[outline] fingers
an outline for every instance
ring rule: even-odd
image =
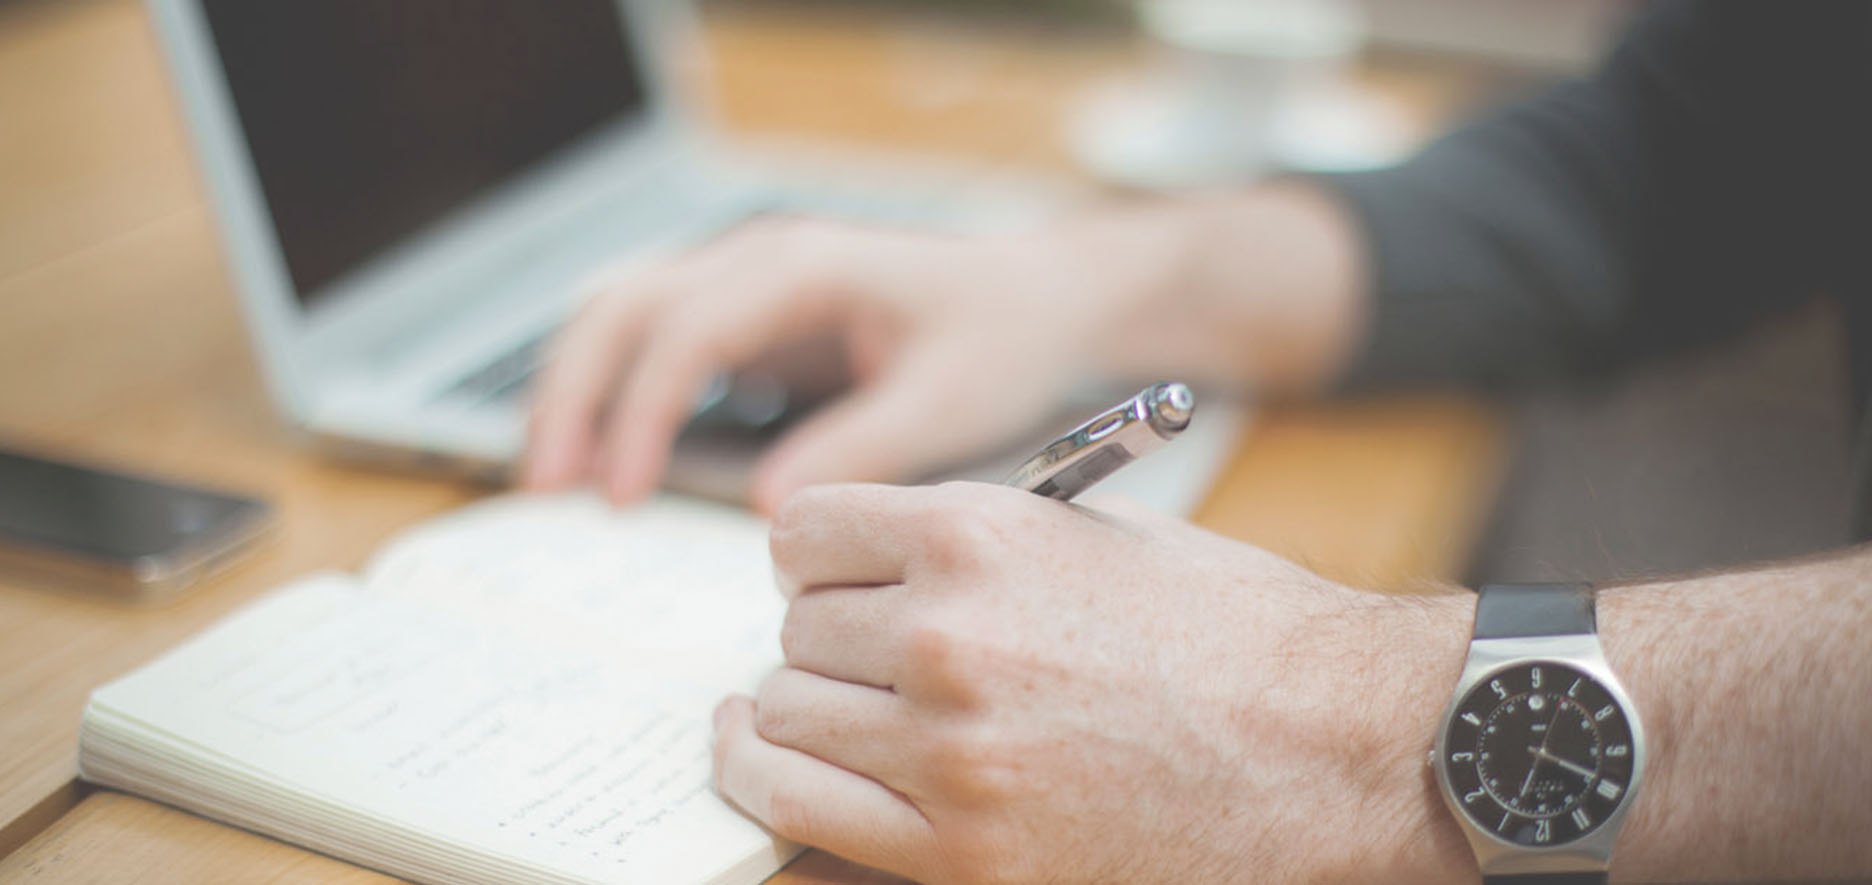
[[[956,322],[931,331],[928,315],[903,311],[903,293],[942,292],[944,261],[906,237],[794,221],[754,224],[690,255],[622,282],[614,281],[560,337],[536,393],[524,479],[531,488],[559,487],[590,476],[613,501],[626,502],[650,492],[666,468],[672,443],[704,385],[720,371],[746,363],[781,344],[818,332],[839,331],[851,337],[851,357],[865,381],[855,393],[794,429],[758,467],[751,492],[755,509],[770,513],[794,490],[826,480],[902,480],[992,442],[1013,424],[1030,419],[1028,405],[993,396],[985,408],[973,395],[985,380],[1005,377],[999,368],[982,364],[976,326]]]
[[[717,709],[714,757],[716,785],[722,795],[784,838],[819,847],[864,864],[903,874],[929,868],[934,855],[934,835],[927,821],[906,799],[870,779],[800,751],[775,745],[756,732],[754,703],[745,697],[729,698]]]
[[[820,588],[796,597],[789,606],[781,633],[781,643],[788,666],[845,682],[890,689],[898,683],[903,651],[902,609],[905,603],[901,587],[853,588]]]
[[[770,551],[779,590],[791,600],[819,587],[875,586],[911,583],[921,571],[962,573],[1022,543],[1009,520],[1023,514],[1059,514],[1059,504],[1006,486],[973,482],[950,482],[935,486],[895,486],[872,484],[832,484],[809,487],[792,495],[775,515],[770,532]]]
[[[922,508],[917,490],[880,485],[842,484],[816,486],[792,495],[775,514],[770,532],[770,550],[781,591],[791,599],[807,588],[818,586],[871,586],[901,583],[909,560],[920,543],[910,519]]]
[[[636,286],[611,285],[589,299],[574,319],[559,330],[548,349],[548,357],[532,394],[523,482],[530,489],[562,488],[584,478],[590,470],[602,407],[631,348],[654,313],[654,281],[644,281]]]
[[[647,336],[635,365],[620,392],[599,455],[607,494],[618,502],[639,497],[654,486],[667,464],[671,444],[705,385],[719,371],[750,360],[779,342],[812,333],[830,322],[837,290],[792,277],[758,280],[747,275],[755,269],[751,266],[721,269],[668,308],[652,334]]]
[[[769,676],[760,687],[755,704],[755,730],[766,742],[800,751],[844,769],[887,785],[905,783],[911,764],[906,746],[911,742],[910,713],[904,698],[887,690],[840,681],[793,668],[781,668]]]
[[[586,284],[598,291],[555,339],[533,395],[523,482],[533,488],[559,487],[593,476],[634,496],[653,486],[676,428],[686,417],[700,385],[723,363],[758,346],[773,329],[757,321],[801,314],[782,303],[811,281],[787,255],[799,241],[824,238],[818,227],[790,221],[750,223],[695,251],[648,269],[646,256],[606,269]],[[643,365],[646,344],[658,344],[646,379],[632,365]],[[605,477],[621,464],[626,468],[614,482]],[[764,297],[769,302],[762,312],[748,311]],[[600,421],[613,430],[631,428],[630,432],[600,432]],[[683,350],[698,345],[708,349],[689,355]]]

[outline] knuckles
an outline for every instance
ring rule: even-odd
[[[775,569],[783,584],[801,573],[811,547],[812,533],[823,515],[840,505],[842,488],[833,484],[801,488],[784,500],[771,518],[769,530],[769,553]]]
[[[904,668],[900,681],[933,703],[960,710],[978,710],[987,702],[992,692],[999,665],[1008,656],[999,632],[983,618],[969,615],[956,605],[936,605],[916,616],[905,631],[903,652]]]
[[[951,482],[932,488],[894,489],[886,493],[923,498],[875,518],[899,520],[887,533],[902,536],[910,548],[909,558],[931,575],[961,574],[979,576],[1013,561],[1016,545],[1033,527],[1027,525],[1033,514],[1022,509],[1032,503],[1012,496],[1010,490],[975,483]],[[784,577],[796,576],[809,564],[808,559],[828,541],[853,544],[877,543],[876,537],[826,538],[822,528],[831,514],[878,506],[874,488],[860,495],[857,485],[828,484],[807,487],[793,493],[779,506],[770,523],[769,550],[777,572]],[[849,516],[840,523],[853,523]]]
[[[824,842],[817,830],[813,804],[798,794],[789,790],[777,789],[769,796],[766,822],[770,829],[787,839],[804,844]]]
[[[953,724],[935,729],[928,739],[922,775],[951,802],[964,808],[997,807],[1019,797],[1023,762],[1018,748],[1000,737],[989,725],[971,722]]]
[[[1012,545],[1018,528],[976,485],[965,483],[946,483],[932,491],[930,505],[915,517],[922,563],[938,573],[973,574],[992,568]]]
[[[752,713],[753,731],[763,739],[775,744],[792,744],[798,725],[795,716],[802,712],[799,693],[801,672],[781,667],[769,674],[758,687]]]
[[[926,681],[947,682],[961,681],[966,674],[960,663],[965,657],[969,640],[962,632],[942,622],[925,617],[912,624],[905,639],[905,656],[912,670]]]
[[[782,744],[787,742],[786,728],[788,724],[779,704],[775,703],[764,688],[762,692],[764,703],[757,702],[754,711],[754,729],[756,734],[771,743]]]
[[[777,547],[803,536],[808,528],[814,525],[820,516],[838,506],[842,497],[840,485],[814,485],[799,489],[786,498],[773,515],[770,525],[771,543]]]
[[[796,662],[801,642],[804,638],[801,633],[805,629],[801,623],[801,617],[796,613],[801,610],[798,605],[788,607],[781,626],[779,639],[783,660],[790,665]]]
[[[966,511],[944,509],[921,519],[921,560],[937,573],[972,573],[991,566],[1002,540],[989,521],[980,515]]]
[[[856,229],[823,220],[798,217],[776,216],[756,221],[747,231],[749,249],[759,255],[763,265],[773,269],[787,285],[798,288],[836,287],[845,280],[852,260],[863,250],[862,233]]]

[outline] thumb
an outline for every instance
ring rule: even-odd
[[[1083,496],[1076,502],[1086,509],[1135,526],[1159,529],[1174,526],[1187,526],[1185,520],[1173,514],[1167,513],[1136,498],[1125,494],[1108,492]]]
[[[1096,492],[1079,497],[1076,502],[1085,508],[1107,512],[1113,515],[1136,521],[1146,521],[1163,515],[1160,511],[1136,498],[1126,494],[1113,492]]]

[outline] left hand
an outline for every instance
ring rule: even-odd
[[[1435,792],[1424,757],[1463,656],[1467,604],[1459,597],[1398,598],[1354,591],[1254,548],[1158,515],[1117,516],[998,486],[956,483],[937,487],[818,486],[793,495],[774,520],[772,550],[782,590],[792,599],[782,638],[787,665],[763,683],[757,698],[731,697],[716,711],[716,781],[724,795],[780,834],[880,868],[932,882],[1220,882],[1371,878],[1457,882],[1475,866]]]

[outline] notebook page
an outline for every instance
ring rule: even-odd
[[[779,631],[786,605],[775,590],[764,522],[741,510],[703,501],[665,496],[620,511],[589,492],[549,495],[512,495],[495,498],[418,526],[384,547],[366,571],[365,581],[372,591],[418,601],[556,647],[580,648],[621,661],[652,657],[667,661],[681,659],[716,672],[728,684],[748,689],[780,662]]]
[[[414,845],[454,846],[454,853],[491,853],[576,879],[652,883],[703,882],[752,858],[790,856],[768,834],[719,800],[709,788],[708,713],[721,687],[681,666],[619,665],[594,655],[552,648],[395,597],[362,590],[343,576],[321,576],[290,585],[230,618],[149,666],[96,692],[92,707],[139,723],[173,746],[183,746],[327,807],[343,807],[365,856],[411,855]]]

